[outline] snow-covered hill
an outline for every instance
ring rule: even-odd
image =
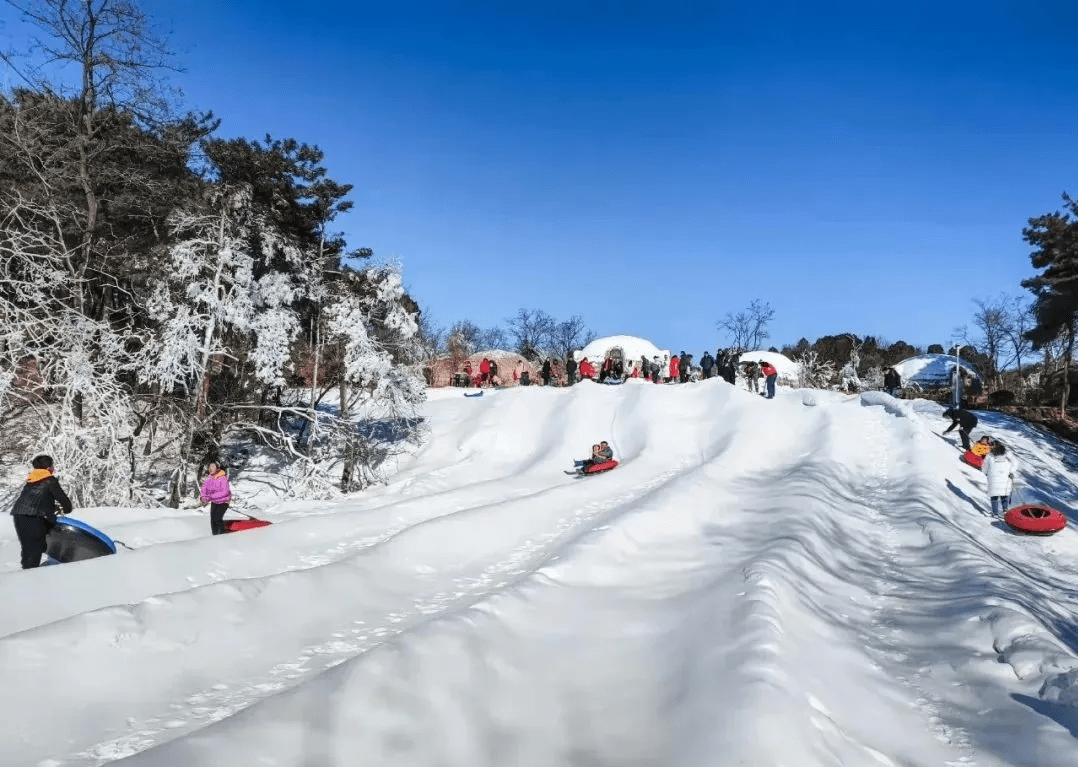
[[[1073,765],[1078,751],[1078,702],[1070,671],[1078,666],[1078,535],[1070,528],[1051,538],[1021,538],[990,518],[983,480],[938,433],[948,423],[935,403],[784,389],[771,401],[713,380],[685,386],[581,384],[571,389],[517,388],[466,399],[460,390],[434,390],[426,407],[432,437],[387,484],[343,502],[287,503],[268,510],[271,527],[211,539],[205,516],[184,511],[92,509],[77,514],[136,548],[113,557],[19,573],[11,525],[1,527],[0,638],[0,763],[14,765],[299,765],[354,767],[361,765],[798,765]],[[1011,446],[1022,467],[1024,500],[1048,500],[1074,520],[1073,449],[1004,416],[985,414],[981,425]],[[599,439],[609,439],[622,466],[612,472],[582,479],[562,473]]]

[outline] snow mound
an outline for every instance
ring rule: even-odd
[[[746,351],[740,355],[740,363],[752,361],[767,362],[776,368],[779,381],[789,384],[796,384],[799,380],[800,365],[781,353],[762,350]]]

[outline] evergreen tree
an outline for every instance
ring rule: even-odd
[[[1030,255],[1032,266],[1042,272],[1023,281],[1022,285],[1034,293],[1036,326],[1026,334],[1038,350],[1058,338],[1063,344],[1063,389],[1060,412],[1064,411],[1070,396],[1069,375],[1073,357],[1076,327],[1078,323],[1078,202],[1064,193],[1064,210],[1029,219],[1028,226],[1023,229],[1023,237],[1035,249]]]

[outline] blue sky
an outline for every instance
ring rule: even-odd
[[[438,324],[467,318],[482,326],[502,324],[521,307],[544,309],[561,320],[577,313],[600,335],[624,333],[645,336],[662,347],[699,353],[726,342],[715,322],[761,298],[775,309],[769,344],[850,331],[922,345],[947,342],[975,309],[972,299],[1023,293],[1018,282],[1032,273],[1021,229],[1029,217],[1059,209],[1062,191],[1078,192],[1078,10],[1072,2],[955,3],[499,2],[388,3],[262,0],[145,0],[142,5],[168,35],[186,72],[176,77],[191,108],[215,111],[224,136],[291,137],[322,147],[331,178],[354,185],[354,210],[337,221],[353,246],[371,246],[382,259],[400,259],[410,291]],[[15,24],[0,29],[0,43],[11,42]]]

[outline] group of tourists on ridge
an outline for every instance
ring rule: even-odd
[[[656,355],[649,360],[644,354],[627,368],[627,362],[619,356],[606,356],[598,366],[587,356],[578,361],[572,353],[563,361],[557,358],[546,358],[536,365],[537,380],[533,380],[532,367],[521,358],[516,361],[512,370],[512,382],[519,385],[570,386],[585,379],[601,382],[620,382],[633,378],[640,378],[657,383],[686,383],[718,377],[735,386],[739,372],[749,390],[770,398],[774,398],[778,372],[772,363],[762,360],[741,361],[738,351],[719,349],[716,357],[705,351],[698,366],[693,365],[693,355],[683,351],[667,360]],[[499,375],[498,363],[493,359],[484,357],[475,371],[470,360],[464,360],[461,369],[454,377],[458,385],[473,386],[478,388],[502,386],[509,382]],[[765,381],[762,390],[760,384],[761,377]]]

